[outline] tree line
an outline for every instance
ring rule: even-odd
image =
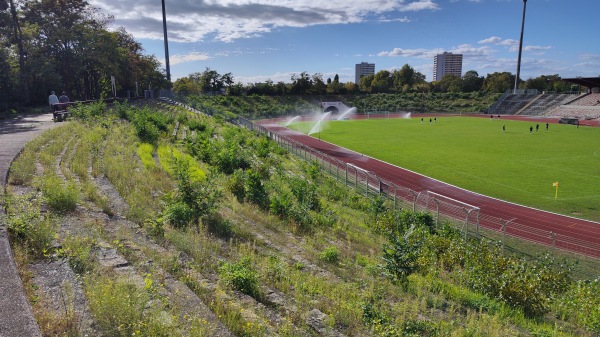
[[[60,94],[64,90],[72,100],[96,99],[112,95],[112,76],[116,79],[114,88],[118,97],[141,94],[147,89],[167,88],[169,84],[160,63],[155,56],[145,55],[141,44],[122,28],[115,31],[109,31],[108,26],[114,21],[113,17],[102,14],[85,0],[0,0],[0,112],[22,107],[45,104],[51,90]],[[381,70],[375,74],[362,77],[359,83],[341,82],[337,74],[332,78],[325,78],[319,73],[311,75],[307,72],[292,74],[289,82],[274,82],[270,80],[260,83],[245,84],[235,81],[231,73],[221,74],[209,68],[202,72],[195,72],[174,82],[174,93],[183,94],[225,93],[232,95],[312,95],[386,93],[416,93],[503,92],[511,88],[516,76],[509,72],[495,72],[483,77],[473,70],[468,71],[461,77],[448,74],[438,81],[428,83],[424,75],[406,63],[402,68],[393,70]],[[520,88],[535,89],[542,91],[570,91],[570,85],[561,81],[559,75],[544,75],[518,83]]]
[[[125,96],[128,89],[133,96],[136,89],[161,88],[167,85],[165,76],[161,70],[159,61],[153,56],[144,55],[144,49],[133,37],[122,28],[115,31],[109,31],[108,27],[115,18],[103,14],[83,0],[0,0],[0,111],[4,111],[22,106],[32,106],[47,103],[48,96],[51,91],[60,92],[65,91],[72,100],[96,99],[109,96],[111,91],[111,76],[116,77],[115,86],[118,95]]]
[[[446,75],[439,81],[427,82],[424,75],[406,63],[402,68],[391,71],[383,70],[371,75],[363,76],[358,84],[351,82],[340,83],[339,75],[324,80],[322,74],[318,73],[311,75],[306,72],[292,74],[289,83],[281,81],[274,83],[271,79],[261,83],[243,84],[235,81],[231,73],[221,74],[207,67],[203,72],[196,72],[174,82],[173,89],[174,93],[182,95],[217,94],[242,95],[265,95],[270,96],[293,95],[325,95],[379,93],[470,93],[475,92],[502,93],[513,88],[516,76],[509,72],[496,72],[481,76],[474,70],[467,71],[462,77],[450,74]],[[560,75],[542,75],[538,77],[519,82],[519,89],[535,89],[548,92],[566,92],[572,89],[570,84],[562,81]]]

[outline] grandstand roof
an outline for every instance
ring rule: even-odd
[[[578,77],[576,78],[564,78],[561,80],[568,82],[584,86],[591,89],[592,88],[600,87],[600,77],[590,77],[588,78]]]

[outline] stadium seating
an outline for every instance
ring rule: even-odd
[[[542,115],[546,111],[550,110],[555,107],[559,105],[564,104],[576,97],[572,94],[566,93],[544,93],[535,100],[531,101],[531,104],[525,107],[516,113],[520,115],[533,115],[531,116]]]

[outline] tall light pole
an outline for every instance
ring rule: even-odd
[[[515,94],[517,93],[518,87],[518,83],[520,75],[521,60],[522,50],[523,38],[524,30],[525,18],[526,8],[526,4],[527,0],[523,0],[523,10],[522,21],[520,37],[518,55],[517,71],[515,80],[514,93]]]
[[[164,40],[165,56],[166,70],[166,74],[169,88],[170,90],[171,83],[170,64],[169,60],[168,39],[167,32],[166,15],[165,4],[165,0],[162,0],[162,8],[163,22]]]

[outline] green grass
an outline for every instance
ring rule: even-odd
[[[491,121],[486,118],[440,117],[436,123],[430,124],[427,117],[423,125],[419,119],[392,119],[333,121],[327,122],[320,134],[321,139],[472,191],[525,205],[574,216],[600,221],[600,147],[600,128],[576,127],[572,125],[551,124],[547,132],[541,122],[539,131],[535,131],[535,122],[500,120]],[[310,129],[309,125],[299,123],[291,126],[300,130]],[[553,182],[559,182],[558,197],[556,201]],[[534,127],[533,135],[529,133],[530,125]],[[506,125],[506,132],[502,132],[502,125]]]

